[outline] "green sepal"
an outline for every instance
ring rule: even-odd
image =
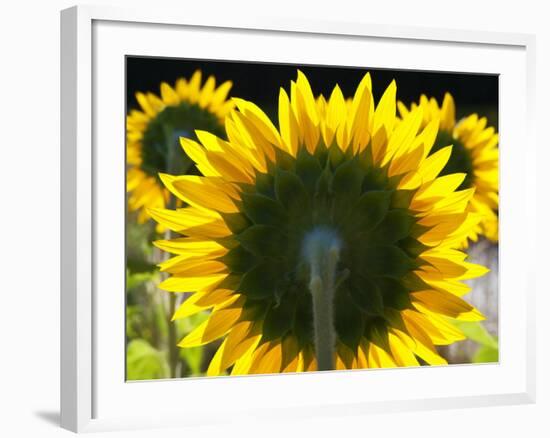
[[[376,317],[369,320],[366,325],[366,331],[371,342],[391,354],[391,349],[389,344],[388,327],[388,321],[385,319],[380,317]]]
[[[364,247],[362,253],[362,258],[365,271],[374,276],[383,276],[400,279],[416,266],[405,252],[395,246],[371,246],[369,247]]]
[[[332,180],[333,176],[328,166],[326,166],[319,177],[315,186],[315,201],[328,201],[329,197],[332,193],[331,188]]]
[[[236,274],[241,274],[246,272],[252,268],[256,262],[254,255],[242,246],[236,246],[223,256],[220,259],[227,267],[231,273]]]
[[[236,240],[247,250],[253,254],[260,257],[272,257],[281,256],[284,252],[286,245],[286,238],[279,228],[268,225],[253,225],[238,235],[236,236]]]
[[[346,345],[355,351],[364,332],[364,318],[361,312],[354,302],[348,289],[344,287],[340,287],[336,293],[334,299],[334,310],[335,316],[334,325],[339,339]]]
[[[274,186],[274,178],[272,175],[264,173],[257,173],[255,177],[255,185],[254,187],[256,192],[264,195],[271,198],[275,198],[275,193],[273,188]]]
[[[251,224],[247,217],[240,213],[222,213],[221,216],[227,226],[232,233],[233,234],[238,234],[248,228]]]
[[[421,243],[412,236],[408,236],[400,242],[400,247],[408,254],[409,254],[411,258],[415,259],[424,252],[430,248],[428,246]],[[418,224],[415,225],[418,226]]]
[[[361,192],[362,184],[364,177],[364,171],[361,169],[357,160],[349,160],[338,167],[335,171],[332,180],[332,191],[339,196],[344,196],[347,198],[354,198],[359,196]]]
[[[298,340],[300,345],[304,345],[313,343],[313,307],[311,295],[309,291],[303,291],[297,295],[296,308],[296,314],[294,322],[293,331]]]
[[[400,189],[393,192],[391,203],[392,208],[399,208],[408,209],[417,190],[404,190]]]
[[[398,310],[404,310],[411,307],[411,301],[408,289],[400,283],[402,282],[395,279],[387,277],[380,277],[376,279],[376,283],[380,292],[384,306]]]
[[[258,194],[242,193],[243,210],[247,217],[254,223],[267,225],[282,226],[286,223],[286,213],[284,207],[277,201],[264,195]]]
[[[380,291],[376,283],[370,279],[362,275],[358,274],[359,275],[353,275],[348,284],[350,295],[356,305],[369,315],[383,315],[384,309],[384,302]]]
[[[353,210],[353,222],[355,226],[359,231],[364,232],[369,231],[379,224],[386,215],[390,204],[391,195],[391,191],[371,191],[362,195],[357,202]]]
[[[301,179],[294,173],[282,170],[279,170],[275,176],[275,193],[278,201],[288,210],[299,210],[302,212],[306,212],[311,208],[310,203],[310,197],[307,192],[307,190]]]
[[[317,159],[308,153],[305,149],[301,149],[298,153],[296,161],[296,173],[300,178],[311,195],[314,193],[317,181],[322,171],[321,165]]]
[[[275,297],[279,282],[283,275],[284,271],[279,263],[275,262],[271,259],[268,259],[261,262],[244,274],[241,279],[238,289],[239,292],[244,294],[247,298],[254,299],[265,299],[271,297]]]
[[[263,323],[262,334],[262,341],[270,341],[278,338],[282,338],[294,325],[294,319],[296,308],[296,294],[288,293],[280,300],[280,303],[276,304],[274,303],[268,310]]]
[[[409,235],[411,228],[415,221],[414,217],[411,216],[407,210],[401,209],[394,209],[389,211],[380,224],[373,230],[372,235],[373,242],[385,243],[388,244],[393,243],[405,238]]]

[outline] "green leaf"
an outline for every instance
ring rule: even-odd
[[[201,367],[203,356],[203,351],[204,349],[201,345],[200,347],[188,348],[180,348],[179,351],[181,360],[184,360],[188,367],[191,372],[191,375],[201,375]]]
[[[158,379],[169,377],[169,367],[165,355],[154,348],[146,341],[142,339],[136,339],[129,342],[127,346],[127,380],[135,380]]]
[[[390,204],[391,192],[387,191],[370,191],[361,196],[354,208],[354,221],[358,229],[364,232],[369,231],[382,221],[382,220],[386,215]]]
[[[473,358],[473,363],[493,363],[499,361],[499,352],[498,348],[494,348],[486,345],[482,345],[475,354]]]
[[[495,337],[490,334],[482,323],[477,321],[473,322],[467,321],[459,321],[452,319],[451,320],[465,335],[469,339],[481,345],[489,347],[494,349],[498,349],[498,341]]]
[[[130,270],[127,270],[126,281],[126,289],[132,289],[146,282],[153,280],[157,276],[157,272],[148,272],[130,273]]]
[[[259,224],[279,226],[285,223],[286,215],[284,207],[277,201],[261,194],[251,193],[242,193],[243,209],[245,213],[255,224]]]
[[[206,311],[202,311],[192,315],[185,318],[178,319],[172,322],[172,323],[176,324],[178,338],[182,338],[189,333],[195,328],[197,327],[209,317],[210,312]]]
[[[146,260],[142,258],[143,254],[138,255],[136,254],[133,255],[129,254],[127,258],[127,267],[130,273],[134,274],[138,274],[142,273],[147,274],[152,274],[156,272],[157,268],[155,264],[151,263]]]

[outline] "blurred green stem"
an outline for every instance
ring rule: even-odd
[[[169,301],[168,324],[168,331],[169,353],[170,374],[172,378],[178,377],[177,374],[177,369],[179,358],[179,353],[177,345],[177,341],[176,324],[170,319],[175,312],[176,306],[176,297],[174,293],[170,293],[169,297]]]
[[[179,353],[177,343],[177,329],[176,324],[172,321],[172,317],[175,313],[177,296],[172,292],[170,292],[167,318],[168,326],[168,349],[169,355],[170,377],[174,378],[178,377],[177,373],[178,371]],[[179,142],[174,139],[174,133],[172,129],[165,129],[165,140],[167,144],[166,166],[167,172],[171,175],[175,174],[174,163],[175,161],[174,156]],[[168,209],[174,209],[176,208],[174,195],[169,194]],[[164,236],[165,240],[170,240],[172,236],[171,230],[167,229]],[[166,260],[170,257],[168,253],[165,253]]]

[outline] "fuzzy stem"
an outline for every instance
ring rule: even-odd
[[[310,276],[309,289],[312,295],[314,322],[313,320],[315,351],[318,371],[334,370],[334,360],[335,346],[334,311],[333,306],[335,290],[336,271],[341,247],[340,241],[330,230],[316,229],[307,236],[304,242],[304,253],[310,268]]]

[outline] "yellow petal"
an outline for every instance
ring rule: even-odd
[[[415,139],[421,124],[423,115],[423,111],[420,107],[411,112],[396,128],[393,132],[388,143],[386,160],[382,160],[382,165],[386,164],[391,157],[398,157],[408,152],[410,147]]]
[[[221,307],[215,307],[208,319],[202,323],[190,333],[181,340],[177,345],[183,348],[200,346],[208,343],[226,334],[238,320],[242,313],[242,306],[245,300],[243,296],[234,295],[234,297]]]
[[[185,299],[185,300],[178,308],[172,317],[172,321],[188,317],[216,305],[222,305],[230,299],[231,295],[231,291],[225,289],[222,289],[210,292],[197,292]],[[205,297],[209,299],[206,305],[203,304]],[[211,300],[212,296],[216,296],[214,300]]]
[[[228,194],[227,184],[211,178],[192,175],[186,175],[175,178],[172,182],[176,194],[184,201],[195,207],[208,209],[225,213],[233,213],[239,211],[234,199]]]
[[[459,320],[468,321],[479,321],[485,319],[483,315],[476,309],[465,301],[450,293],[432,290],[427,290],[425,291],[420,291],[412,292],[411,296],[414,302],[418,302],[424,305],[425,308],[433,312],[439,313]]]
[[[209,76],[201,91],[198,103],[201,108],[205,108],[209,105],[214,94],[215,86],[215,79],[213,76]]]
[[[394,127],[396,111],[396,85],[395,81],[392,81],[385,91],[375,110],[373,126],[373,137],[372,141],[373,155],[375,162],[379,162],[382,157],[382,153],[385,152],[382,148],[389,137]],[[380,131],[384,131],[384,135],[380,135]]]
[[[194,276],[196,277],[173,275],[159,284],[160,289],[170,292],[184,292],[205,291],[209,291],[214,289],[226,278],[228,274],[224,273],[219,274],[205,275]]]
[[[298,136],[298,128],[294,113],[291,108],[290,101],[287,94],[282,87],[279,92],[279,102],[278,111],[279,123],[282,140],[288,151],[294,158],[297,152],[299,139]]]
[[[203,258],[198,259],[196,258],[190,258],[185,255],[179,255],[159,264],[160,271],[175,274],[182,276],[187,275],[191,277],[195,276],[216,274],[215,273],[227,272],[227,268],[225,264],[219,261],[213,260],[206,260]]]
[[[371,88],[371,80],[370,75],[368,72],[363,78],[358,87],[354,96],[352,106],[352,118],[351,131],[350,133],[354,140],[354,153],[364,149],[364,147],[368,144],[371,133],[372,125],[374,121],[373,116],[374,106]]]
[[[268,117],[258,106],[251,102],[236,98],[234,100],[239,109],[253,124],[267,141],[279,147],[281,146],[281,141],[279,133]]]
[[[198,168],[204,176],[214,176],[218,177],[223,175],[219,171],[212,165],[208,159],[205,148],[196,142],[186,138],[180,137],[180,143],[186,154],[194,161]]]
[[[193,256],[203,256],[214,255],[218,257],[222,256],[227,253],[228,249],[213,240],[193,237],[184,237],[182,238],[177,238],[169,240],[158,240],[153,242],[154,246],[162,250],[173,254]]]
[[[455,105],[453,97],[450,93],[445,93],[445,95],[442,103],[441,112],[441,129],[442,129],[448,132],[452,132],[455,124]]]
[[[390,331],[388,334],[388,339],[393,358],[398,366],[406,367],[409,366],[418,366],[419,364],[415,356],[409,347],[405,344],[401,338],[394,333]]]
[[[175,211],[161,208],[152,208],[147,210],[151,217],[164,226],[173,231],[195,237],[203,237],[216,238],[225,237],[231,234],[231,232],[225,223],[217,213],[211,212],[193,207],[186,207]]]
[[[174,89],[168,84],[164,82],[162,82],[160,87],[161,95],[163,102],[167,105],[171,106],[175,106],[179,104],[180,102],[180,98]]]

